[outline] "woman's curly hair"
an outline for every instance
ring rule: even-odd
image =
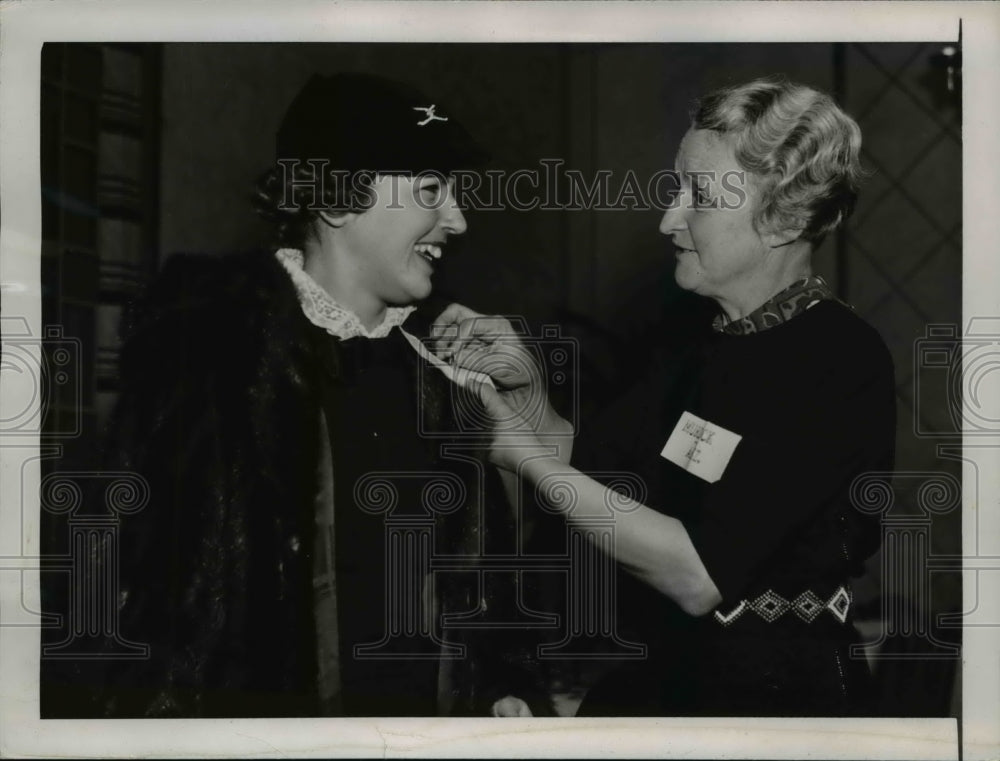
[[[361,212],[370,207],[374,197],[371,189],[376,178],[373,172],[351,172],[329,168],[324,161],[280,161],[260,176],[257,182],[253,199],[254,208],[259,215],[271,224],[274,234],[274,243],[280,247],[302,248],[306,240],[312,233],[312,224],[321,210]]]
[[[860,128],[829,96],[810,87],[774,78],[766,78],[716,91],[700,99],[691,115],[694,128],[714,131],[735,137],[735,156],[739,165],[753,176],[760,193],[754,220],[759,230],[802,229],[800,237],[816,246],[853,212],[858,186],[865,174],[859,160],[862,138]]]

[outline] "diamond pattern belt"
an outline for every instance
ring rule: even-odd
[[[768,623],[772,623],[791,611],[799,618],[807,623],[811,623],[826,610],[841,623],[846,623],[848,612],[853,599],[850,588],[842,585],[826,600],[809,590],[800,594],[791,601],[769,589],[753,600],[741,599],[727,614],[718,609],[714,613],[714,618],[724,626],[729,626],[748,611],[752,611]]]

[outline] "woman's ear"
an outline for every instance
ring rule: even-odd
[[[765,241],[770,248],[779,248],[787,246],[799,240],[805,229],[805,225],[796,225],[798,226],[788,227],[771,231],[765,235]]]
[[[318,211],[318,219],[325,224],[333,228],[341,228],[352,216],[356,215],[352,212],[334,211]]]

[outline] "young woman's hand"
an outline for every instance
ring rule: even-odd
[[[494,717],[509,718],[509,717],[520,718],[533,716],[528,704],[522,699],[511,696],[507,696],[494,702],[491,712]]]

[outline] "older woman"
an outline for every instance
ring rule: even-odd
[[[859,474],[891,467],[895,429],[893,367],[881,338],[812,271],[811,258],[820,241],[852,212],[859,171],[860,129],[829,97],[809,87],[764,79],[713,93],[700,101],[675,159],[680,191],[659,226],[673,241],[678,286],[714,300],[719,308],[710,334],[689,356],[655,372],[610,414],[611,425],[587,425],[599,433],[573,455],[575,464],[630,471],[643,479],[645,493],[617,501],[630,509],[615,514],[617,563],[643,589],[621,590],[620,615],[648,644],[650,661],[612,675],[593,689],[581,709],[583,714],[855,715],[869,711],[867,666],[856,653],[850,580],[877,546],[879,531],[852,508],[849,488]],[[537,449],[569,426],[549,408],[528,426],[518,414],[538,377],[493,372],[500,393],[483,386],[480,397],[495,418],[503,421],[491,458],[535,485],[537,496],[570,521],[607,514],[610,495],[604,485]],[[439,330],[458,324],[440,344],[441,353],[472,367],[485,348],[511,347],[502,322],[455,306],[439,318]],[[576,499],[557,499],[569,481]],[[586,458],[584,450],[600,452],[604,458]]]

